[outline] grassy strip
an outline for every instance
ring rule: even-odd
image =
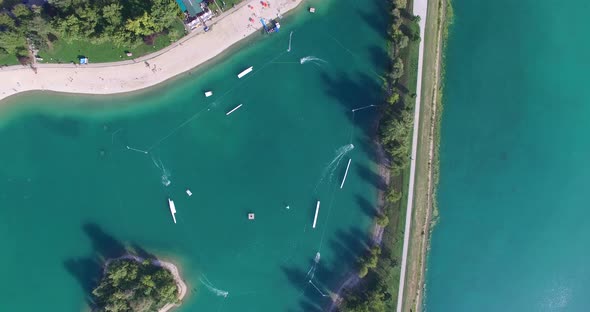
[[[404,225],[407,201],[407,191],[409,176],[409,161],[413,120],[413,112],[416,94],[419,40],[419,30],[416,18],[410,14],[408,9],[411,5],[402,0],[392,0],[389,52],[391,63],[387,77],[384,77],[384,90],[385,102],[379,127],[380,141],[387,155],[391,177],[380,216],[377,217],[376,223],[383,228],[381,245],[378,253],[374,253],[375,247],[359,260],[359,276],[364,278],[355,289],[347,290],[340,308],[341,311],[393,311],[396,306],[402,249],[403,245]]]
[[[39,51],[39,56],[44,59],[39,63],[65,63],[78,62],[80,56],[88,57],[92,63],[105,62],[112,62],[130,59],[140,57],[167,47],[173,42],[179,39],[178,35],[183,36],[185,32],[184,25],[178,18],[169,30],[155,36],[152,44],[147,44],[143,42],[134,47],[121,48],[116,46],[109,42],[99,43],[92,43],[87,40],[71,40],[73,41],[59,40],[55,41],[51,46]],[[132,57],[126,57],[126,51],[133,52]]]
[[[447,21],[446,12],[448,4],[446,0],[429,1],[425,32],[422,95],[422,105],[419,129],[419,139],[417,160],[414,213],[410,238],[406,285],[403,311],[422,311],[425,294],[424,283],[429,243],[432,226],[437,220],[435,191],[438,179],[438,151],[440,139],[440,118],[442,109],[441,98],[442,90],[441,86],[442,66],[444,51],[444,38]]]

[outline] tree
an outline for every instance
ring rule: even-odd
[[[3,53],[9,55],[24,55],[23,51],[25,43],[25,40],[23,36],[15,31],[10,30],[8,31],[4,31],[0,32],[0,50],[3,50]]]
[[[150,263],[149,261],[140,263],[132,259],[119,259],[109,263],[106,273],[101,280],[99,284],[92,292],[97,306],[97,311],[123,311],[127,312],[130,311],[139,312],[156,311],[163,306],[169,303],[173,303],[177,301],[178,290],[172,274],[168,270]]]
[[[403,193],[399,192],[393,188],[391,188],[387,194],[386,199],[389,203],[394,203],[398,202],[401,198]]]
[[[12,12],[17,19],[23,21],[27,20],[32,14],[31,10],[25,5],[23,4],[18,4],[13,7]]]
[[[155,27],[154,32],[160,32],[165,29],[171,26],[181,13],[179,6],[173,1],[169,0],[153,0],[153,5],[151,9],[150,15],[154,20]]]
[[[102,16],[106,22],[107,23],[106,27],[110,26],[114,28],[115,29],[123,25],[122,9],[121,5],[117,3],[113,3],[106,6],[102,8]]]
[[[127,20],[125,27],[127,30],[138,36],[145,36],[153,34],[159,26],[155,22],[153,18],[146,12],[143,15],[135,19]]]
[[[378,216],[376,220],[376,224],[382,227],[383,227],[387,226],[389,222],[389,218],[386,215],[382,214]]]
[[[396,57],[392,66],[392,69],[390,73],[390,78],[394,80],[398,79],[403,76],[404,70],[403,62],[401,58],[397,57]]]
[[[0,30],[4,28],[7,29],[14,29],[15,27],[15,23],[14,19],[7,14],[5,13],[0,13]]]
[[[396,8],[398,8],[402,9],[407,7],[407,0],[393,0],[393,3]]]

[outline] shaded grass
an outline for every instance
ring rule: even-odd
[[[11,65],[18,65],[19,63],[18,59],[13,55],[4,55],[0,54],[0,66]]]
[[[118,47],[109,42],[96,44],[83,40],[76,40],[69,42],[65,40],[58,40],[52,43],[52,47],[39,51],[39,56],[44,59],[39,63],[64,63],[79,62],[79,57],[84,56],[89,58],[90,62],[94,63],[107,62],[113,62],[140,57],[164,48],[170,45],[172,41],[168,32],[164,32],[156,37],[153,45],[142,43],[135,47]],[[179,18],[172,26],[169,31],[175,30],[184,35],[184,25]],[[129,51],[133,53],[133,57],[127,57],[125,51]]]

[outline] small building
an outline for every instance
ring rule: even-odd
[[[176,0],[181,10],[186,13],[189,17],[195,17],[199,14],[204,10],[203,8],[204,6],[200,0]]]

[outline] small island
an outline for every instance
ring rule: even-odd
[[[132,255],[128,255],[114,259],[110,259],[105,263],[103,276],[97,286],[92,293],[95,305],[93,311],[128,312],[140,312],[155,311],[164,312],[179,304],[186,293],[187,286],[181,279],[177,268],[174,264],[154,259],[145,259]]]

